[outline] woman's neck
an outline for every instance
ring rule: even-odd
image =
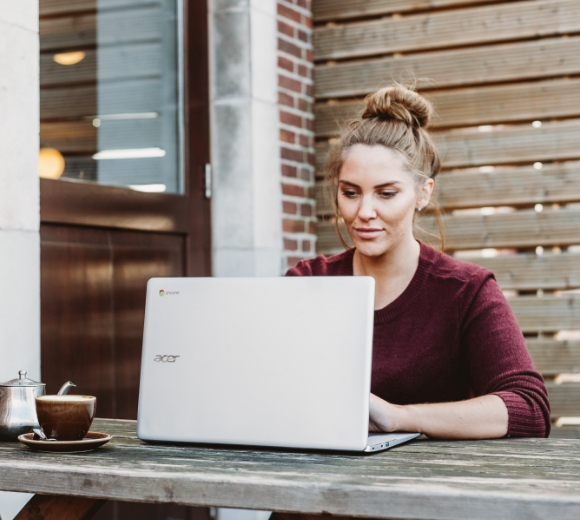
[[[353,261],[353,274],[359,276],[372,276],[375,280],[376,287],[375,292],[375,309],[381,309],[393,301],[404,291],[411,281],[417,269],[420,255],[420,245],[412,236],[411,239],[403,242],[380,257],[367,257],[355,250]]]

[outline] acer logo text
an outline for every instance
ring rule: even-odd
[[[170,363],[175,363],[177,358],[181,356],[177,355],[157,355],[154,360],[155,362]]]

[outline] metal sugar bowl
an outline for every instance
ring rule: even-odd
[[[0,440],[17,440],[18,436],[22,434],[31,432],[33,428],[39,428],[37,419],[35,397],[45,394],[45,384],[26,378],[27,371],[21,370],[18,378],[0,384]]]

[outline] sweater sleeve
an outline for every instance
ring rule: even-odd
[[[508,428],[507,437],[547,437],[550,432],[550,407],[546,388],[542,378],[535,368],[526,346],[522,332],[509,305],[498,286],[492,274],[488,273],[472,288],[464,301],[464,313],[462,322],[461,341],[469,369],[471,389],[474,396],[491,394],[499,396],[504,402],[508,411]]]
[[[302,260],[296,264],[298,265],[291,268],[287,271],[285,276],[313,276],[311,264]]]

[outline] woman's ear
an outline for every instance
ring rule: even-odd
[[[425,180],[421,186],[419,191],[419,195],[417,201],[417,209],[419,210],[425,208],[429,204],[434,188],[435,183],[433,179],[430,178]]]

